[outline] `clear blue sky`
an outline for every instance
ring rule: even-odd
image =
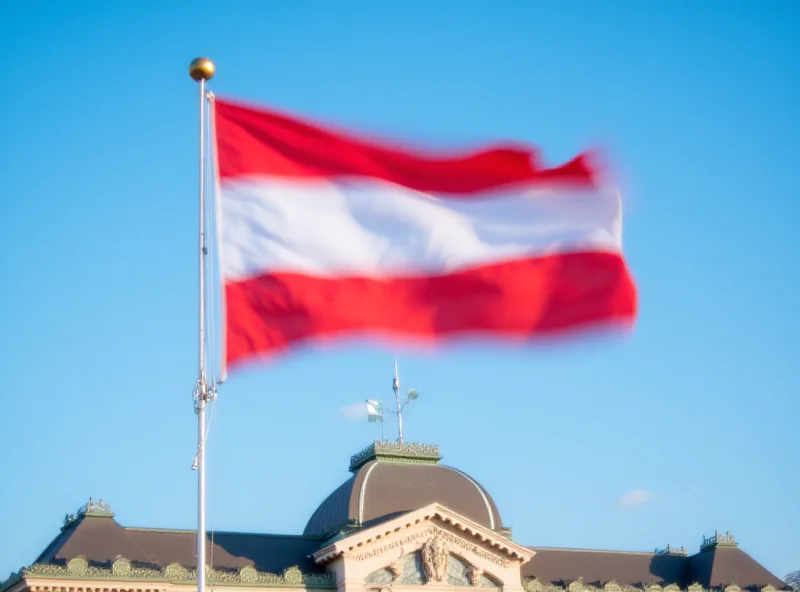
[[[732,531],[744,549],[780,576],[800,567],[800,500],[798,263],[800,5],[795,1],[404,1],[57,2],[6,0],[0,1],[2,207],[0,317],[3,429],[0,433],[0,578],[30,562],[58,532],[63,516],[92,496],[109,501],[124,526],[195,527],[195,420],[191,402],[196,360],[196,88],[186,69],[195,55],[208,54],[217,63],[214,91],[346,125],[444,141],[511,138],[539,144],[554,164],[597,142],[607,147],[624,176],[628,202],[625,248],[640,289],[641,314],[632,338],[523,350],[463,345],[434,355],[400,351],[401,379],[424,393],[407,418],[407,439],[439,443],[447,463],[465,470],[488,487],[517,540],[525,544],[637,550],[684,544],[692,553],[715,528]],[[209,525],[215,529],[297,533],[323,497],[347,477],[348,457],[378,435],[376,428],[341,411],[368,397],[391,395],[392,351],[356,341],[331,350],[303,350],[270,367],[231,377],[217,406],[209,444]]]

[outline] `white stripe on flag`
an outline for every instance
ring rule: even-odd
[[[275,272],[289,272],[331,277],[344,274],[378,277],[442,274],[501,261],[578,251],[621,251],[621,203],[617,192],[516,189],[510,192],[453,198],[429,195],[381,181],[367,179],[326,181],[260,178],[222,182],[221,191],[223,226],[223,275],[230,282]]]

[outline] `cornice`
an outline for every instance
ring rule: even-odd
[[[535,550],[516,544],[501,534],[487,528],[438,504],[430,505],[340,539],[316,552],[313,556],[317,564],[325,564],[339,556],[373,543],[388,541],[402,536],[402,532],[422,523],[436,519],[442,523],[469,535],[496,552],[508,555],[513,560],[522,564],[534,556]]]
[[[524,581],[523,586],[525,592],[740,592],[751,588],[742,588],[735,584],[725,586],[705,588],[697,582],[683,589],[676,584],[670,584],[663,587],[655,583],[642,583],[638,585],[621,585],[613,581],[607,583],[601,586],[597,586],[584,583],[582,578],[571,582],[567,582],[562,585],[544,583],[535,578],[529,578]],[[758,592],[779,592],[775,587],[768,585],[758,589]]]
[[[23,580],[27,583],[26,589],[37,579],[143,582],[162,582],[166,584],[194,584],[197,579],[196,569],[188,568],[176,563],[170,564],[162,568],[145,567],[134,564],[126,558],[119,557],[108,567],[91,566],[84,557],[75,557],[63,565],[36,563],[13,575],[0,585],[0,592],[11,592],[11,587]],[[280,574],[258,571],[250,564],[237,570],[226,570],[207,567],[206,576],[209,583],[224,585],[243,585],[259,587],[282,588],[335,589],[335,579],[333,574],[302,573],[297,566],[289,567]]]
[[[437,464],[441,458],[438,446],[419,443],[406,443],[383,441],[376,441],[371,444],[361,451],[351,457],[349,471],[356,472],[365,464],[373,460],[378,460],[397,463],[426,464]]]

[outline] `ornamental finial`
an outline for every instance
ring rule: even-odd
[[[90,496],[88,502],[79,508],[75,513],[67,514],[64,519],[62,530],[70,526],[86,516],[94,516],[113,517],[114,515],[110,506],[101,499],[96,502]]]
[[[189,70],[190,77],[197,82],[210,80],[215,75],[215,65],[209,58],[203,57],[196,58],[190,63]]]
[[[703,541],[701,546],[701,550],[704,549],[719,546],[735,547],[739,545],[729,530],[724,533],[716,529],[714,535],[710,537],[703,536]]]

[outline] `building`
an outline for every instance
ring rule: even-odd
[[[288,592],[386,592],[423,587],[433,592],[472,587],[517,592],[737,592],[771,592],[789,588],[738,547],[732,535],[718,533],[704,540],[696,555],[671,547],[655,552],[626,552],[528,547],[514,540],[489,492],[463,472],[441,464],[438,446],[376,442],[350,459],[351,477],[329,495],[311,516],[301,536],[218,532],[209,537],[208,587],[220,592],[281,588]],[[66,517],[62,529],[32,565],[13,575],[0,586],[0,592],[184,592],[196,584],[194,531],[123,527],[116,522],[108,505],[91,501],[77,513]]]

